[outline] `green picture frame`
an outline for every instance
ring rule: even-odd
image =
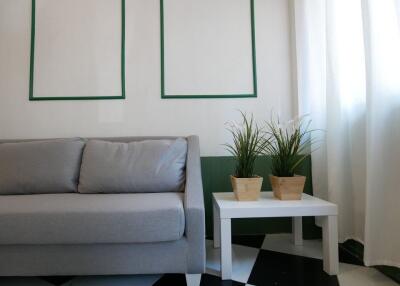
[[[29,100],[32,101],[59,100],[104,100],[121,99],[125,99],[125,0],[121,0],[121,21],[122,19],[121,28],[121,95],[113,96],[87,96],[47,97],[34,97],[34,88],[35,54],[35,32],[36,4],[36,0],[31,0],[31,32],[30,55],[30,63],[29,90]]]
[[[255,0],[247,0],[249,1],[251,17],[251,35],[252,55],[252,59],[253,93],[245,94],[206,94],[208,95],[200,94],[194,94],[180,95],[166,94],[165,87],[165,56],[164,47],[165,39],[164,16],[164,0],[160,0],[160,30],[161,70],[161,99],[195,99],[218,98],[257,98],[257,75],[256,54],[255,31],[254,1]]]

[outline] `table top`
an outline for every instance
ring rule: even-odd
[[[334,204],[324,200],[302,193],[302,200],[280,200],[274,197],[272,192],[261,192],[261,195],[258,201],[237,201],[233,192],[221,192],[219,193],[213,193],[213,201],[216,207],[219,211],[220,218],[234,218],[257,217],[280,217],[303,216],[316,216],[337,215],[337,206]]]

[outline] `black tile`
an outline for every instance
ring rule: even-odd
[[[219,277],[207,274],[203,274],[202,277],[201,282],[201,286],[243,286],[246,284],[235,281],[229,280],[221,280],[221,278]]]
[[[60,285],[64,284],[64,283],[73,279],[75,277],[73,276],[42,276],[44,277],[39,277],[43,280],[57,286]]]
[[[364,266],[364,264],[362,260],[357,256],[355,255],[345,247],[344,248],[342,244],[339,244],[339,261],[343,263],[353,264],[355,265]]]
[[[339,244],[339,260],[342,262],[359,265],[361,266],[365,266],[363,261],[364,259],[364,245],[356,240],[350,239],[344,242]],[[379,265],[377,266],[373,266],[377,269],[382,273],[396,282],[400,285],[400,268]]]
[[[373,267],[375,268],[391,279],[396,282],[400,285],[400,268],[390,266],[378,265]]]
[[[232,239],[232,243],[234,244],[252,247],[259,248],[261,248],[265,238],[265,235],[242,235],[238,236],[233,236]]]
[[[203,274],[201,278],[201,286],[243,286],[246,284],[238,282],[230,280],[223,280],[219,277],[208,274]],[[155,286],[186,286],[185,274],[165,274],[164,276],[157,281],[154,285]]]
[[[236,235],[232,236],[232,243],[234,244],[251,247],[257,248],[261,248],[262,245],[265,238],[265,235]],[[208,241],[209,240],[213,240],[213,236],[207,236]]]
[[[186,286],[186,279],[184,274],[165,274],[153,285],[156,286],[168,286],[172,285],[181,286]]]
[[[364,252],[364,248],[363,244],[357,241],[352,239],[349,239],[344,242],[339,244],[339,260],[342,262],[353,264],[357,265],[364,266],[363,260],[365,259],[363,258]]]
[[[249,284],[267,286],[271,285],[278,286],[339,286],[339,284],[336,276],[331,276],[325,273],[323,270],[322,260],[286,254],[264,250],[260,250],[248,282]]]

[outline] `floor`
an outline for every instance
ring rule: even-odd
[[[243,236],[233,237],[233,281],[221,281],[219,277],[219,250],[213,248],[211,239],[206,241],[207,250],[207,273],[202,276],[201,285],[214,286],[214,285],[233,286],[239,285],[276,286],[359,286],[392,286],[399,285],[375,269],[361,266],[352,256],[340,250],[340,272],[338,276],[328,276],[322,269],[322,263],[321,240],[305,240],[303,246],[294,246],[291,242],[291,236],[287,234],[276,234],[264,236]],[[180,274],[167,274],[165,275],[139,275],[117,276],[69,277],[58,277],[0,278],[0,285],[11,286],[131,286],[148,286],[153,285],[157,286],[186,285],[185,276]]]

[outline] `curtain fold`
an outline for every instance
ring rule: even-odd
[[[393,0],[368,0],[363,3],[364,19],[364,31],[366,47],[367,87],[367,108],[366,113],[367,139],[366,213],[365,240],[365,262],[369,265],[390,265],[400,267],[400,119],[400,26],[399,1]]]
[[[293,0],[295,41],[298,95],[298,110],[300,114],[310,114],[314,128],[326,130],[313,134],[319,142],[317,150],[312,154],[313,186],[315,195],[337,203],[339,208],[339,239],[343,241],[350,238],[360,241],[365,245],[365,264],[370,265],[390,265],[400,267],[400,70],[400,0],[320,0]]]

